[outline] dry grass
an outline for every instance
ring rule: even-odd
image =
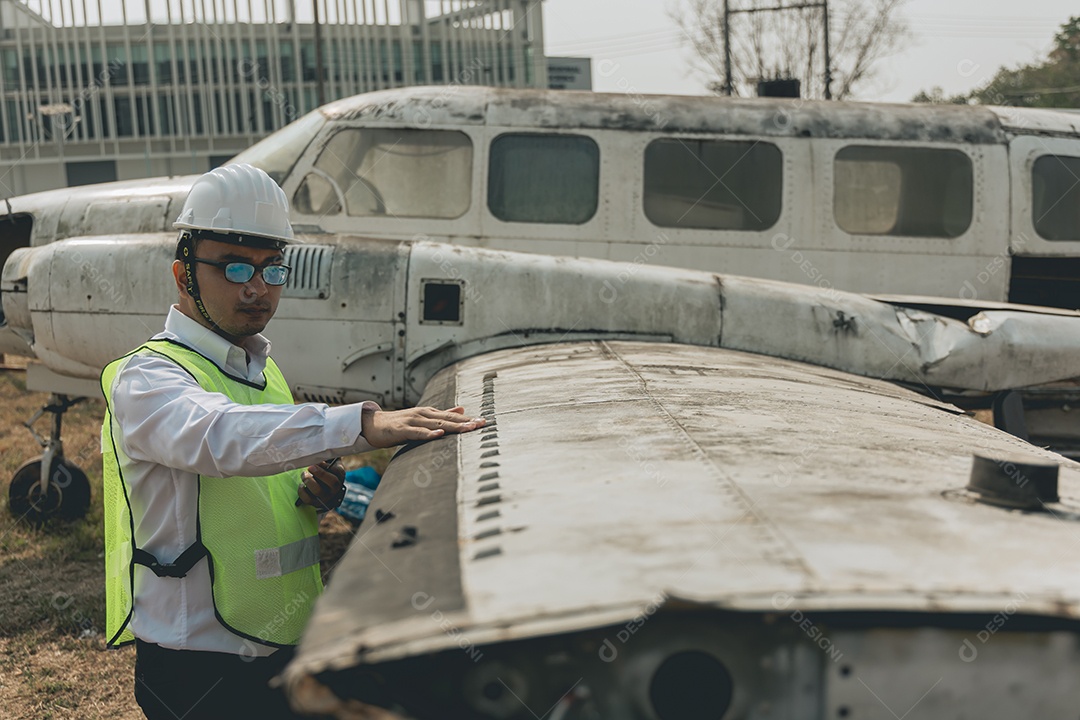
[[[0,511],[0,680],[0,716],[14,720],[77,718],[81,720],[121,720],[143,718],[132,696],[133,649],[104,650],[104,589],[101,485],[100,426],[105,407],[101,401],[86,401],[65,413],[63,438],[66,456],[85,471],[91,483],[93,498],[87,519],[35,528],[9,514],[6,487],[18,466],[42,452],[22,423],[46,402],[48,395],[26,391],[21,371],[0,371],[0,484],[4,497]],[[328,574],[353,535],[352,525],[330,512],[322,524],[324,577]],[[390,455],[384,451],[364,457],[382,471]],[[42,434],[49,428],[47,415],[35,426]],[[363,462],[358,458],[347,458],[346,465],[353,468]]]

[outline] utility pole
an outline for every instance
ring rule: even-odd
[[[725,82],[725,94],[729,97],[733,95],[732,61],[731,57],[730,40],[730,15],[729,0],[724,0],[724,18],[723,22],[724,42]]]
[[[324,70],[321,37],[321,29],[318,4],[318,0],[312,0],[314,15],[314,33],[316,77],[317,103],[319,107],[326,103],[324,85]]]
[[[725,63],[725,79],[724,86],[726,95],[731,96],[734,92],[730,43],[730,19],[733,14],[750,14],[762,12],[776,12],[805,9],[823,9],[824,56],[825,60],[824,79],[824,99],[831,99],[831,68],[830,45],[828,17],[828,0],[818,2],[804,3],[792,5],[781,5],[769,7],[737,9],[733,10],[729,8],[729,0],[724,0],[724,17],[723,24]]]
[[[824,98],[828,100],[832,99],[831,90],[831,83],[832,79],[831,68],[830,45],[828,4],[827,0],[822,0],[822,4],[824,11],[823,26],[824,38],[824,60],[825,64],[824,83]]]

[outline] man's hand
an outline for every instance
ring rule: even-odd
[[[306,471],[301,475],[302,484],[297,492],[299,497],[297,505],[304,504],[311,505],[320,510],[326,510],[335,508],[339,505],[344,494],[344,485],[345,471],[338,458],[308,467]]]
[[[486,421],[482,419],[475,419],[465,415],[463,407],[456,407],[445,411],[430,407],[419,407],[398,411],[365,411],[362,416],[362,434],[369,444],[377,448],[390,447],[408,442],[434,439],[448,433],[464,433],[483,427]]]

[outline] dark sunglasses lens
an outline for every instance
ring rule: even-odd
[[[248,281],[253,277],[255,268],[250,264],[246,263],[233,262],[235,263],[228,263],[225,267],[225,275],[227,280],[234,283],[243,283]]]
[[[289,268],[282,265],[271,265],[262,269],[262,275],[264,280],[267,285],[278,286],[286,283],[289,275]]]

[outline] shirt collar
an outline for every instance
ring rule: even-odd
[[[166,319],[164,332],[156,337],[176,340],[195,350],[227,372],[231,370],[234,375],[249,381],[260,381],[270,353],[271,345],[269,340],[260,333],[244,339],[239,347],[181,312],[177,305],[172,305]]]

